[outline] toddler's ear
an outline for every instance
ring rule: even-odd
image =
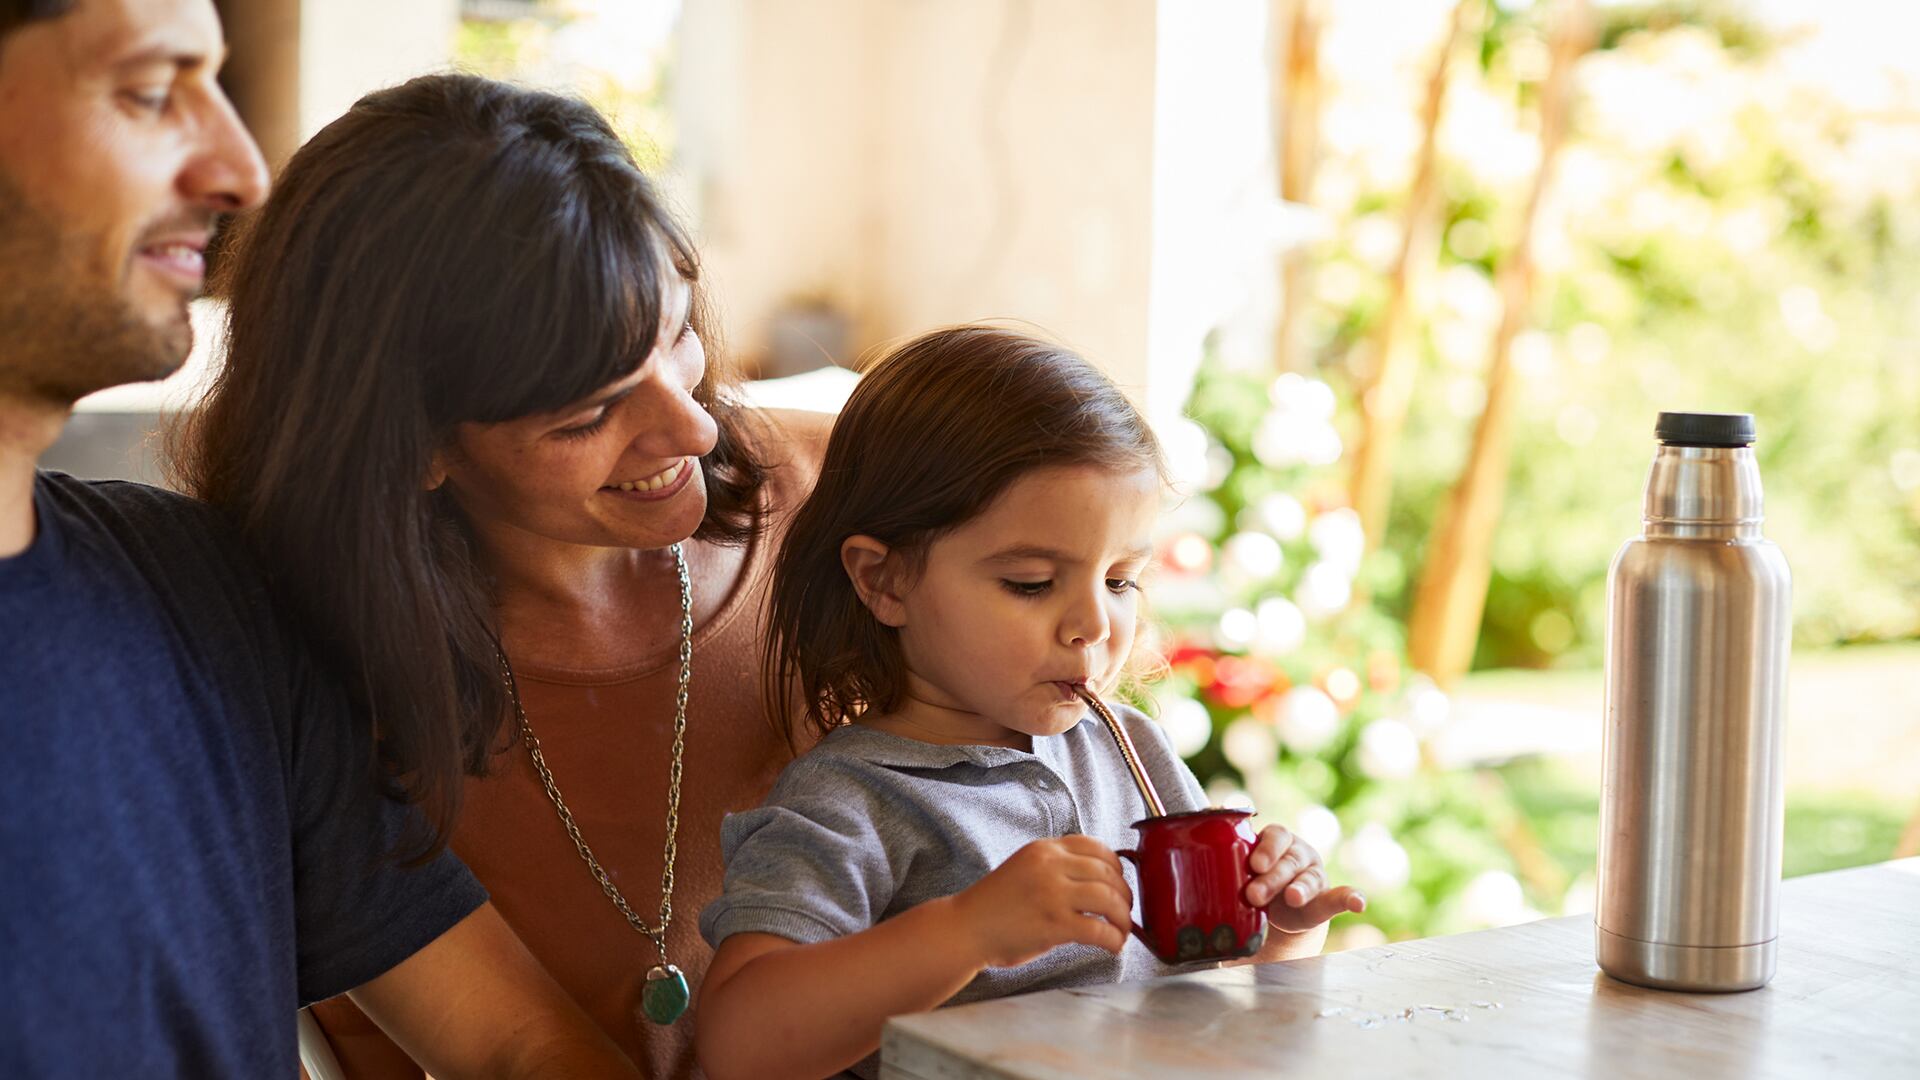
[[[856,535],[844,540],[840,551],[842,565],[861,601],[881,624],[896,628],[905,625],[905,610],[898,592],[899,568],[887,544],[865,535]]]

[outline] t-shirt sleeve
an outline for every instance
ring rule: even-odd
[[[725,817],[721,838],[725,872],[723,893],[702,912],[699,929],[714,948],[731,935],[752,932],[772,934],[800,944],[811,944],[852,934],[873,926],[887,909],[896,885],[871,792],[856,794],[842,777],[828,777],[804,758],[790,767],[762,807]]]
[[[371,775],[371,728],[335,681],[310,662],[295,661],[291,667],[293,842],[298,990],[301,1005],[339,995],[384,973],[430,943],[486,901],[485,891],[452,852],[444,852],[425,864],[410,867],[395,857],[397,843],[410,836],[406,829],[416,811],[380,794]]]
[[[1117,708],[1117,717],[1122,720],[1134,742],[1142,763],[1160,796],[1167,812],[1171,814],[1206,809],[1212,804],[1191,770],[1175,751],[1162,725],[1135,709],[1122,705]]]

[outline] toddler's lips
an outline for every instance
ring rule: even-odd
[[[1084,678],[1069,680],[1055,680],[1050,683],[1058,691],[1061,701],[1078,700],[1080,696],[1080,690],[1087,685],[1088,680]]]

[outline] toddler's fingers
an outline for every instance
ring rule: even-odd
[[[1115,924],[1108,920],[1088,915],[1077,917],[1078,924],[1068,941],[1100,948],[1117,955],[1125,948],[1131,923]]]
[[[1101,858],[1118,859],[1112,849],[1100,841],[1084,834],[1070,834],[1058,838],[1057,843],[1064,849],[1077,855]]]
[[[1078,915],[1094,915],[1119,928],[1122,938],[1131,927],[1131,897],[1120,891],[1096,883],[1079,883],[1068,894],[1072,912]]]
[[[1281,895],[1283,902],[1291,907],[1303,907],[1327,888],[1328,884],[1323,869],[1316,863],[1308,867],[1286,886]]]
[[[1273,869],[1295,840],[1292,834],[1282,826],[1270,825],[1263,829],[1258,836],[1255,847],[1249,855],[1248,866],[1255,874],[1264,874]]]
[[[1131,894],[1121,867],[1117,858],[1107,859],[1081,856],[1075,857],[1064,865],[1064,875],[1068,880],[1100,883],[1114,888],[1130,898]]]
[[[1277,919],[1284,931],[1297,932],[1317,926],[1340,914],[1363,912],[1366,906],[1364,896],[1351,886],[1339,886],[1322,892],[1299,909],[1286,909],[1283,918]]]
[[[1321,863],[1319,853],[1305,841],[1295,837],[1283,856],[1268,870],[1257,875],[1249,884],[1245,891],[1246,901],[1255,906],[1264,906],[1280,896],[1282,890],[1299,877],[1302,872]]]

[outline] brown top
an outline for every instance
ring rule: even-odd
[[[757,806],[790,756],[786,743],[764,718],[759,671],[765,637],[764,606],[773,558],[789,518],[817,479],[829,419],[802,413],[773,416],[785,444],[762,452],[773,466],[761,497],[764,531],[747,548],[741,573],[718,610],[695,628],[669,960],[683,970],[696,993],[713,954],[698,932],[699,911],[722,892],[721,817]],[[630,927],[590,876],[548,800],[523,746],[516,740],[487,777],[470,779],[451,845],[491,893],[494,905],[556,979],[651,1078],[696,1076],[691,1010],[671,1027],[654,1026],[636,1013],[647,970],[659,961],[651,942]],[[658,922],[667,778],[677,676],[677,642],[667,641],[640,662],[611,670],[571,670],[515,664],[522,702],[561,792],[592,851],[643,921]],[[344,997],[313,1007],[345,1072],[351,1079],[420,1077],[423,1073]]]

